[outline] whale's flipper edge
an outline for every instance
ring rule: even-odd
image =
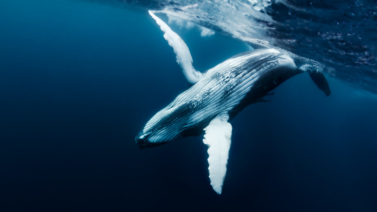
[[[193,60],[190,52],[188,47],[181,37],[173,31],[172,30],[166,23],[156,16],[154,11],[148,11],[151,16],[156,22],[164,33],[164,37],[168,42],[169,44],[173,49],[176,55],[177,62],[181,67],[186,78],[189,83],[193,84],[197,82],[201,78],[203,74],[195,69],[192,64]]]
[[[318,88],[324,92],[326,96],[330,96],[331,95],[331,91],[328,83],[325,77],[322,72],[314,71],[308,71],[309,74],[311,78]]]
[[[222,192],[222,188],[226,173],[227,167],[228,156],[231,143],[232,127],[228,121],[229,117],[228,114],[221,114],[214,118],[206,128],[204,128],[205,133],[203,141],[208,147],[208,151],[209,175],[210,182],[212,187],[216,193],[221,194]]]

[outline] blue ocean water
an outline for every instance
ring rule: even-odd
[[[231,211],[377,211],[377,99],[375,95],[354,88],[326,74],[333,94],[328,98],[315,86],[307,74],[298,75],[276,88],[270,102],[250,105],[232,121],[233,133],[227,173],[222,195],[217,195],[210,186],[208,177],[207,148],[202,141],[202,136],[184,138],[156,148],[139,150],[133,139],[149,119],[189,86],[181,73],[172,48],[166,43],[158,26],[143,8],[67,0],[48,1],[44,0],[3,0],[0,4],[0,211]],[[196,69],[205,70],[240,52],[250,49],[240,41],[218,33],[209,37],[201,37],[198,27],[188,29],[172,23],[173,30],[180,34],[190,48]]]

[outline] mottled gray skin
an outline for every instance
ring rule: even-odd
[[[293,60],[285,54],[273,49],[260,49],[254,51],[242,53],[227,60],[215,67],[207,71],[199,81],[187,90],[176,97],[174,101],[165,108],[160,111],[148,122],[135,139],[140,148],[156,146],[160,145],[172,140],[182,137],[199,135],[203,133],[203,128],[207,127],[210,121],[220,114],[227,113],[231,119],[247,106],[253,103],[264,101],[263,97],[267,95],[272,90],[288,79],[304,71],[297,68]]]

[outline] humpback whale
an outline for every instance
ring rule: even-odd
[[[186,44],[168,25],[155,15],[155,11],[148,11],[164,33],[165,38],[176,54],[178,63],[181,67],[187,80],[192,86],[178,96],[167,106],[154,115],[135,138],[137,145],[141,148],[158,146],[179,138],[189,136],[197,136],[204,133],[203,143],[208,146],[209,179],[212,187],[216,193],[221,194],[227,167],[228,155],[231,144],[232,128],[230,121],[247,106],[251,104],[266,101],[262,99],[275,88],[293,76],[304,72],[308,72],[313,81],[328,97],[331,93],[329,86],[317,63],[311,63],[309,59],[305,60],[297,57],[293,57],[285,51],[279,49],[262,47],[252,51],[248,51],[234,56],[203,73],[196,70],[192,65],[192,60],[190,52]]]

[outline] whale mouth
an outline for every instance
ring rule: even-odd
[[[135,138],[135,142],[138,146],[139,144],[139,147],[143,146],[147,143],[149,142],[148,139],[149,135],[146,134],[141,131]]]
[[[168,143],[166,142],[151,142],[147,139],[151,136],[150,135],[140,132],[135,138],[135,142],[137,146],[138,144],[139,149],[142,149],[152,147],[156,147]]]

